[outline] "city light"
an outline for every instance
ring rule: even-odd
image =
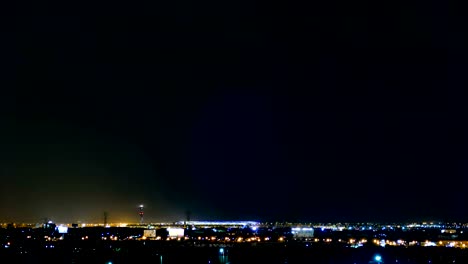
[[[109,224],[113,228],[125,228],[129,233],[121,236],[116,230],[108,229],[99,229],[99,235],[98,239],[104,241],[144,240],[175,241],[191,241],[202,240],[207,243],[214,243],[220,255],[226,254],[226,249],[230,244],[220,244],[224,242],[255,243],[270,245],[283,242],[285,247],[291,242],[296,243],[300,241],[305,248],[315,244],[341,246],[351,248],[361,247],[367,243],[384,247],[439,247],[468,249],[468,236],[463,236],[460,229],[468,228],[468,224],[423,225],[415,224],[396,224],[386,225],[366,223],[314,223],[259,223],[255,225],[238,225],[246,222],[216,222],[200,221],[195,225],[171,223],[150,223],[146,226],[133,223],[119,223]],[[91,234],[93,228],[102,228],[104,224],[89,223],[71,224],[59,224],[53,229],[45,227],[44,223],[26,226],[30,229],[19,230],[23,239],[39,239],[48,242],[43,248],[56,248],[55,242],[70,240],[64,233],[72,231],[77,234],[77,238],[84,241],[96,239]],[[417,236],[412,237],[412,232],[419,232],[430,228],[434,229],[434,234],[424,239],[418,239]],[[392,238],[389,234],[390,230],[401,229],[406,226],[406,238]],[[383,263],[383,257],[379,255],[371,255],[371,263]],[[1,249],[12,247],[8,241],[0,244]],[[324,227],[325,233],[314,234],[314,230],[319,230]],[[367,234],[369,225],[373,227],[374,234]],[[343,240],[342,231],[349,237]],[[363,234],[354,234],[363,230]],[[81,228],[81,224],[86,225],[86,228]],[[352,232],[348,233],[348,226]],[[49,233],[42,233],[45,229]],[[11,230],[5,230],[6,234]],[[194,246],[200,246],[196,242]]]
[[[374,258],[375,261],[379,262],[383,259],[382,258],[380,255],[376,255]]]

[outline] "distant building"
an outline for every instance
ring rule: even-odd
[[[302,239],[313,238],[314,236],[314,229],[311,227],[293,227],[295,228],[291,228],[291,233],[292,233],[294,238]]]
[[[170,227],[171,228],[167,228],[168,233],[169,237],[174,238],[184,237],[184,231],[186,231],[182,228]]]
[[[56,229],[56,224],[51,221],[47,221],[49,222],[43,224],[43,228],[45,229],[49,229],[54,230]]]
[[[144,234],[143,232],[144,237],[151,238],[155,238],[156,236],[156,230],[154,229],[150,229],[148,230],[144,230]]]
[[[261,223],[253,221],[252,221],[179,221],[174,224],[179,225],[185,225],[204,226],[257,226]]]

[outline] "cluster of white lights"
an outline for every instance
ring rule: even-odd
[[[295,231],[312,231],[313,229],[314,228],[304,227],[302,228],[293,228],[290,230]]]
[[[261,223],[253,221],[190,221],[184,222],[186,221],[178,221],[180,222],[176,222],[176,224],[199,225],[227,225],[246,226],[257,226]]]

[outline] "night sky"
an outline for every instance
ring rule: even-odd
[[[103,211],[109,212],[109,222],[139,221],[137,206],[144,203],[146,221],[173,221],[185,219],[185,210],[192,211],[192,219],[203,220],[355,221],[468,220],[468,160],[466,87],[467,83],[466,18],[457,6],[426,1],[405,4],[335,3],[309,4],[244,1],[169,1],[159,4],[113,2],[92,7],[54,6],[54,10],[38,4],[1,17],[0,130],[0,222],[15,221],[37,222],[46,217],[58,222],[103,221]]]

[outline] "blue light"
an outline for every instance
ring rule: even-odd
[[[379,255],[377,255],[374,257],[375,261],[380,262],[382,259],[383,258]]]
[[[220,254],[223,254],[224,253],[224,249],[222,248],[220,248],[219,251]]]

